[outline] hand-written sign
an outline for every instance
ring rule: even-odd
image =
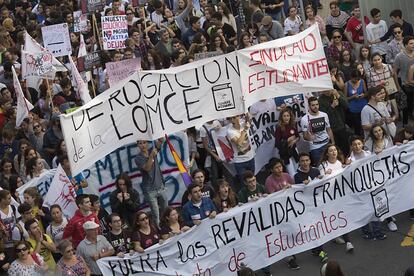
[[[103,44],[104,50],[108,50],[119,49],[125,48],[125,40],[128,39],[128,26],[126,16],[122,15],[115,16],[103,16],[101,19],[102,28]]]
[[[69,155],[73,156],[70,160],[72,173],[78,173],[120,146],[130,143],[138,139],[154,139],[212,120],[245,113],[247,107],[246,103],[251,104],[257,100],[292,94],[291,88],[296,95],[300,89],[309,92],[321,90],[332,85],[328,70],[320,76],[312,77],[303,81],[291,82],[266,90],[258,90],[254,93],[246,93],[249,86],[243,79],[246,73],[261,69],[257,66],[249,67],[251,60],[245,58],[244,54],[234,52],[212,58],[198,61],[178,67],[164,70],[150,71],[140,71],[101,94],[92,101],[75,112],[67,116],[62,116],[61,122]],[[320,41],[319,32],[312,27],[301,34],[290,37],[288,42],[299,41],[313,32],[319,37],[315,41]],[[325,59],[322,48],[322,44],[317,43],[316,53],[318,58]],[[296,62],[303,64],[300,54],[298,59],[293,59],[288,62],[292,65]],[[277,46],[281,44],[276,40],[271,42]],[[241,65],[239,57],[244,61]]]
[[[98,11],[102,11],[105,5],[104,1],[102,0],[81,0],[81,9],[83,14],[89,13],[93,13]]]
[[[414,155],[408,154],[414,150],[414,143],[409,144],[388,149],[379,155],[373,155],[353,163],[341,172],[313,181],[307,185],[295,185],[291,188],[283,190],[256,201],[232,209],[219,215],[214,219],[204,219],[200,226],[196,226],[188,232],[169,239],[161,245],[158,244],[146,249],[144,253],[123,258],[109,257],[98,260],[98,264],[104,275],[122,275],[142,272],[166,275],[198,275],[204,272],[209,275],[216,275],[220,276],[235,275],[242,262],[255,270],[262,268],[284,258],[316,247],[360,227],[373,220],[383,219],[414,207],[414,187],[410,180],[414,175],[412,168],[414,164]]]
[[[241,80],[245,95],[246,102],[246,106],[250,106],[259,100],[285,95],[324,90],[332,88],[328,66],[318,28],[315,25],[296,35],[284,38],[243,49],[237,52],[241,62]]]
[[[227,56],[223,56],[212,62],[199,62],[191,65],[173,69],[157,71],[140,71],[140,76],[136,73],[124,81],[117,84],[71,114],[61,116],[61,123],[67,145],[68,155],[71,163],[72,173],[78,173],[92,165],[96,160],[102,158],[120,146],[142,139],[150,140],[160,138],[166,133],[172,133],[213,119],[244,113],[241,100],[238,64],[235,54]]]
[[[52,64],[52,55],[48,51],[37,53],[33,53],[22,51],[22,65],[21,69],[23,78],[27,78],[29,76],[42,76],[47,73],[52,71],[54,68]]]
[[[121,81],[127,78],[140,69],[141,65],[141,59],[139,58],[136,58],[132,59],[128,59],[117,62],[110,62],[105,64],[106,68],[110,86],[112,86]]]
[[[82,11],[74,11],[73,14],[73,18],[74,22],[73,24],[74,30],[72,31],[77,32],[84,32],[88,30],[87,14],[83,14]]]
[[[101,65],[101,61],[100,57],[99,52],[92,52],[94,53],[90,53],[85,56],[81,57],[78,57],[77,61],[77,65],[79,72],[88,71],[92,70],[97,67],[100,67]]]
[[[123,172],[127,172],[131,179],[133,187],[142,195],[141,182],[142,184],[142,177],[134,161],[139,151],[136,142],[121,147],[106,156],[102,159],[97,161],[93,166],[83,172],[88,182],[93,184],[84,189],[84,193],[100,195],[102,207],[110,211],[110,205],[109,198],[112,191],[115,190],[115,182],[118,175]],[[182,178],[179,173],[175,162],[166,143],[163,143],[160,151],[157,156],[164,179],[165,179],[168,199],[170,205],[179,205],[183,194],[185,190],[185,186]],[[189,153],[187,134],[181,131],[169,136],[170,141],[174,146],[181,159],[188,163]]]
[[[66,56],[72,54],[72,48],[70,39],[68,26],[66,22],[61,24],[56,24],[42,27],[42,34],[44,45],[55,57]]]

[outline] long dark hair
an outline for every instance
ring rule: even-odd
[[[131,180],[129,176],[126,172],[122,172],[122,173],[118,175],[115,182],[116,184],[116,189],[119,190],[120,190],[119,186],[118,185],[118,181],[120,180],[124,180],[126,185],[127,189],[128,192],[132,190],[132,184]]]
[[[178,215],[178,222],[181,223],[183,222],[182,218],[180,214],[177,209],[171,207],[167,207],[162,215],[160,219],[160,227],[170,227],[168,219],[172,211],[177,211]]]
[[[217,191],[213,201],[217,207],[221,205],[220,188],[223,185],[227,185],[229,189],[228,193],[228,197],[227,202],[228,200],[228,206],[231,208],[236,206],[238,202],[237,201],[236,195],[234,191],[232,189],[230,185],[227,181],[223,180],[219,180],[217,183]]]
[[[134,232],[139,231],[139,227],[138,223],[139,221],[139,217],[142,215],[146,215],[148,217],[150,228],[154,229],[155,227],[152,222],[151,217],[148,212],[142,211],[137,211],[134,217],[134,223],[132,229]]]

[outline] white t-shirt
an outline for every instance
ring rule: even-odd
[[[365,105],[361,112],[361,124],[364,125],[371,125],[375,123],[376,121],[381,120],[382,117],[387,118],[391,117],[386,106],[383,102],[379,102],[376,106],[372,106],[375,108],[372,108],[369,104]],[[366,138],[368,137],[369,133],[369,131],[364,131],[365,137]],[[382,126],[387,130],[387,125],[385,122]],[[395,123],[390,123],[393,124]]]
[[[57,226],[52,226],[52,223],[48,226],[45,233],[51,237],[55,244],[57,244],[61,241],[63,237],[63,233],[66,226],[68,222],[66,218],[64,216],[61,225]]]
[[[365,157],[367,157],[371,155],[371,152],[366,150],[362,150],[362,152],[360,154],[356,155],[352,151],[348,159],[352,162],[356,161],[357,160],[361,159]]]
[[[338,160],[337,159],[335,163],[330,163],[329,161],[325,161],[319,166],[319,170],[321,175],[334,175],[339,173],[343,171],[343,167],[341,162]],[[330,168],[331,172],[330,174],[326,174],[326,170],[327,172]]]
[[[251,105],[249,110],[251,115],[255,116],[257,114],[262,113],[268,111],[272,112],[272,111],[276,110],[276,106],[275,102],[273,98],[263,101],[259,101],[255,103],[252,106]]]
[[[308,131],[315,135],[315,139],[310,143],[310,150],[317,149],[325,145],[329,142],[329,136],[326,129],[330,128],[330,124],[329,119],[327,114],[321,111],[319,111],[318,115],[315,116],[310,114],[309,113],[302,117],[301,121],[302,131]]]
[[[300,31],[300,26],[302,25],[302,21],[300,17],[298,16],[296,16],[295,20],[291,20],[288,16],[285,20],[284,23],[284,32],[285,36],[290,31],[294,33],[294,34],[298,34]]]
[[[4,212],[0,210],[0,216],[1,220],[4,225],[5,229],[9,234],[8,236],[8,240],[4,240],[4,247],[7,248],[11,248],[14,246],[12,238],[12,231],[16,224],[17,220],[20,216],[19,211],[18,213],[17,207],[14,214],[12,207],[13,206],[9,206],[9,211],[7,214],[3,213]]]
[[[250,142],[250,138],[248,132],[245,140],[239,146],[235,144],[232,140],[234,138],[239,139],[240,135],[241,137],[241,132],[244,128],[244,123],[240,123],[241,126],[239,131],[233,127],[233,125],[229,126],[227,136],[229,138],[234,154],[233,162],[236,163],[240,163],[250,161],[253,157],[254,159],[254,151],[251,146]]]
[[[368,40],[374,40],[379,39],[383,36],[385,35],[388,30],[387,23],[383,20],[379,20],[381,21],[377,24],[373,24],[371,21],[371,23],[367,25],[366,29],[367,35]],[[374,44],[371,45],[371,53],[379,52],[382,55],[386,54],[387,49],[388,45],[386,41]]]

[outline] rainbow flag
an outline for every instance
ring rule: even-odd
[[[172,155],[175,161],[183,179],[185,185],[188,186],[192,183],[192,180],[188,172],[186,167],[184,165],[178,154],[175,150],[169,139],[167,135],[165,135],[166,141],[168,145]]]

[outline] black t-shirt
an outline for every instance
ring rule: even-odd
[[[305,172],[298,170],[294,177],[294,180],[296,184],[304,183],[303,182],[303,181],[311,179],[312,180],[320,175],[320,171],[317,168],[311,167],[309,171],[310,172]]]
[[[202,190],[201,189],[202,195],[202,197],[211,198],[209,199],[213,200],[215,193],[213,188],[208,184],[204,184]],[[181,205],[183,206],[189,201],[188,196],[188,191],[186,190],[183,195],[182,197],[182,201]]]
[[[230,39],[235,37],[236,35],[236,34],[232,26],[226,23],[225,22],[221,28],[223,32],[223,36],[224,36],[227,42],[229,42]]]
[[[131,247],[131,234],[127,231],[123,230],[120,234],[116,235],[110,232],[107,233],[106,237],[109,242],[110,242],[114,249],[116,254],[120,252],[127,253]]]

